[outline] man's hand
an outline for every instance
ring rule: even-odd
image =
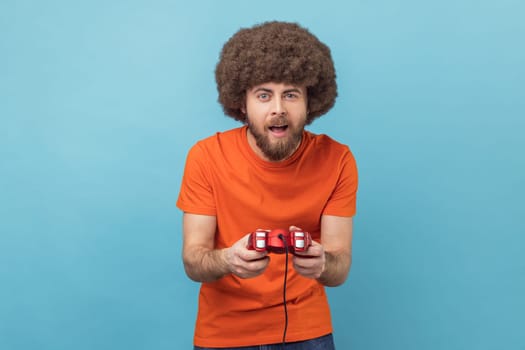
[[[249,234],[246,235],[230,247],[222,250],[223,256],[230,272],[241,278],[250,278],[255,277],[263,273],[269,264],[270,259],[267,255],[267,252],[260,252],[253,250],[248,250],[247,247]]]
[[[217,227],[217,221],[215,216],[210,216],[186,213],[184,213],[183,220],[183,230],[184,234],[183,249],[183,257],[184,267],[188,277],[197,282],[213,282],[231,273],[242,278],[248,278],[262,274],[270,262],[266,252],[259,252],[247,249],[248,238],[249,234],[245,236],[228,248],[216,249],[214,241]]]
[[[316,279],[320,278],[325,269],[326,261],[325,253],[324,248],[319,242],[312,241],[312,245],[304,252],[295,252],[293,259],[293,266],[296,271],[301,275],[308,278]]]
[[[321,221],[321,244],[313,240],[311,246],[304,252],[297,252],[293,259],[293,265],[297,273],[305,277],[315,279],[325,286],[337,286],[342,284],[347,279],[351,264],[352,217],[342,217],[323,215]],[[290,230],[299,229],[291,225]]]
[[[311,244],[306,251],[300,252],[296,251],[292,260],[294,269],[301,275],[308,278],[316,279],[320,277],[324,270],[326,261],[325,256],[324,247],[319,243],[312,240]],[[290,226],[289,231],[301,231],[303,230],[296,226]]]

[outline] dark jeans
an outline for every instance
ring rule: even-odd
[[[314,339],[303,341],[286,343],[283,347],[282,343],[273,344],[242,347],[228,348],[205,348],[194,346],[194,350],[210,350],[214,349],[229,350],[335,350],[335,347],[332,334],[327,335]]]

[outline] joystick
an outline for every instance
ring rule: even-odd
[[[306,251],[311,244],[312,240],[310,235],[308,232],[300,230],[292,230],[290,231],[282,229],[264,230],[259,229],[251,233],[249,237],[247,249],[254,250],[262,252],[266,251],[279,254],[285,253],[287,250],[292,253]]]

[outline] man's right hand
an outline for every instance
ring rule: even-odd
[[[249,278],[257,276],[264,272],[269,262],[269,258],[266,252],[259,252],[247,249],[248,238],[249,234],[245,236],[228,248],[215,249],[215,236],[217,229],[217,221],[215,216],[201,215],[188,213],[184,213],[183,218],[183,231],[184,235],[183,246],[183,261],[185,270],[189,278],[197,282],[213,282],[231,273],[242,278]]]
[[[227,265],[231,273],[241,278],[250,278],[255,277],[263,273],[269,264],[270,258],[267,252],[260,252],[247,249],[248,240],[249,234],[248,234],[239,240],[230,247],[222,250],[223,258]]]

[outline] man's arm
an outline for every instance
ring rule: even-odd
[[[186,273],[192,280],[199,282],[204,282],[216,280],[229,273],[227,265],[223,256],[223,250],[214,250],[214,243],[216,228],[216,216],[199,215],[184,213],[183,218],[183,260]]]
[[[211,282],[221,278],[229,273],[233,273],[242,278],[254,277],[260,274],[266,269],[269,259],[265,253],[253,251],[246,249],[247,241],[247,235],[228,248],[220,249],[215,249],[215,238],[217,221],[215,216],[200,215],[187,213],[184,213],[183,220],[183,260],[186,273],[193,280],[199,282]]]
[[[324,285],[329,286],[338,286],[345,282],[350,270],[351,262],[352,226],[352,218],[326,215],[323,215],[321,219],[321,244],[313,242],[311,247],[305,252],[299,254],[309,257],[294,257],[294,267],[298,273],[306,277],[314,278]]]

